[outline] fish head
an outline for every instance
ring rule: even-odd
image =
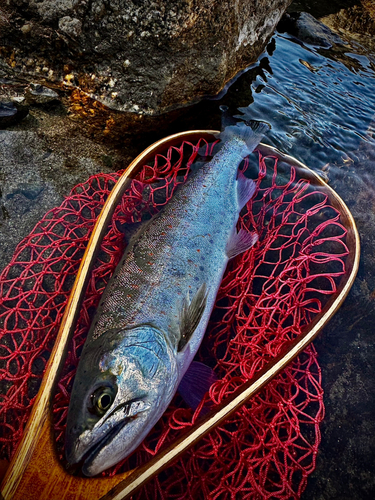
[[[86,476],[94,476],[128,456],[143,440],[167,407],[176,389],[177,379],[177,369],[168,346],[160,332],[151,326],[147,325],[133,329],[107,333],[92,342],[83,350],[73,387],[68,413],[65,447],[66,460],[72,465],[83,461],[82,470]]]

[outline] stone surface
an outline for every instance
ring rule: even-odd
[[[373,0],[331,0],[327,2],[323,0],[294,0],[288,9],[291,14],[296,13],[301,13],[306,12],[311,14],[327,27],[334,31],[341,36],[348,38],[352,43],[356,40],[362,45],[373,50],[375,49],[375,4]]]
[[[334,44],[342,44],[344,43],[339,36],[324,24],[316,19],[311,14],[304,12],[298,13],[286,13],[278,25],[278,30],[282,32],[285,31],[295,36],[303,42],[317,47],[330,48]]]
[[[23,103],[24,99],[20,102],[0,97],[0,130],[3,129],[20,121],[28,114],[28,109]]]
[[[130,161],[125,151],[119,153],[109,146],[98,145],[80,133],[80,124],[69,120],[59,108],[33,108],[24,120],[10,129],[0,131],[0,271],[4,268],[9,261],[17,245],[30,231],[49,209],[59,205],[63,199],[77,183],[86,181],[91,174],[102,172],[112,172]]]
[[[81,90],[99,99],[114,109],[136,113],[157,114],[195,101],[205,95],[217,94],[231,78],[258,58],[272,34],[277,23],[291,0],[251,0],[247,1],[229,0],[157,0],[146,2],[135,0],[29,0],[9,0],[0,6],[0,75],[24,78],[37,83],[49,82],[58,85],[64,82],[68,86],[79,86]]]

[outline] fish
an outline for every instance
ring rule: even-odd
[[[65,443],[65,454],[68,464],[82,464],[82,474],[91,477],[99,474],[131,454],[141,443],[165,411],[177,390],[192,407],[196,407],[216,377],[211,368],[193,360],[203,338],[228,261],[251,248],[258,239],[257,233],[235,228],[240,212],[255,192],[255,182],[244,175],[238,168],[244,158],[254,150],[269,127],[267,123],[246,121],[227,126],[220,135],[222,146],[212,159],[189,176],[187,181],[177,189],[172,199],[132,236],[118,265],[105,290],[95,314],[79,361],[69,404]]]

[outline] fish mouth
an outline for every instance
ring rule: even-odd
[[[132,418],[125,418],[113,426],[110,430],[85,453],[80,461],[82,465],[82,471],[84,475],[89,476],[94,475],[90,473],[89,468],[97,456],[103,448],[112,442],[117,435],[126,425]]]

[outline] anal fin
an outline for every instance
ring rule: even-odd
[[[189,305],[188,299],[184,299],[180,315],[180,331],[181,335],[178,347],[178,351],[181,351],[188,342],[196,329],[200,321],[206,306],[207,300],[207,288],[206,283],[203,283],[194,296]]]
[[[226,252],[229,259],[233,258],[238,255],[246,251],[252,247],[256,243],[258,239],[258,235],[254,232],[250,233],[243,229],[239,229],[241,230],[237,233],[235,232],[231,239],[228,243],[226,247]]]
[[[202,400],[204,396],[209,390],[212,384],[218,380],[217,376],[211,368],[204,364],[199,362],[193,361],[186,372],[180,383],[178,390],[180,394],[188,405],[195,410]]]

